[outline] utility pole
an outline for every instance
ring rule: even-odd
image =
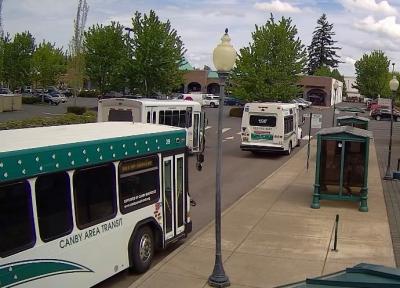
[[[3,38],[4,34],[3,26],[2,15],[2,10],[3,0],[0,0],[0,38]]]

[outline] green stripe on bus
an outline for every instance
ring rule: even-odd
[[[29,260],[7,264],[0,267],[0,286],[5,288],[11,287],[38,279],[55,275],[68,273],[85,272],[94,272],[88,268],[78,264],[72,262],[60,260],[44,259],[35,259],[33,260]]]
[[[9,181],[25,178],[30,178],[42,174],[70,170],[88,166],[100,164],[118,160],[186,147],[186,133],[184,129],[180,131],[155,133],[144,135],[138,135],[108,139],[66,144],[44,147],[14,151],[0,153],[0,182]]]

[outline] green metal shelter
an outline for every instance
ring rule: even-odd
[[[362,129],[368,130],[369,119],[364,117],[356,116],[341,116],[336,118],[337,120],[336,126],[351,126]]]
[[[363,287],[367,288],[386,287],[400,287],[400,271],[399,269],[378,265],[363,263],[361,263],[353,267],[327,275],[319,277],[306,279],[306,281],[291,284],[283,286],[278,286],[281,288],[318,288],[341,287]]]
[[[359,211],[364,212],[368,211],[367,199],[368,191],[368,172],[369,150],[369,142],[373,135],[370,131],[349,126],[339,126],[320,130],[317,134],[317,151],[315,180],[313,198],[311,208],[317,209],[320,208],[320,200],[340,200],[360,202]]]

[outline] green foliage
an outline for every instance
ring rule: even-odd
[[[308,56],[309,60],[307,70],[310,75],[315,75],[316,70],[324,66],[333,68],[338,67],[340,57],[336,54],[336,50],[340,50],[341,48],[333,46],[337,41],[332,40],[332,36],[336,33],[332,31],[333,27],[333,24],[329,24],[326,17],[326,14],[324,14],[317,20],[317,26],[314,31],[312,41],[310,46],[308,46]]]
[[[36,104],[41,103],[41,99],[38,97],[23,96],[22,99],[22,104]]]
[[[306,62],[306,52],[303,45],[297,35],[297,29],[290,18],[282,18],[276,23],[272,15],[266,24],[260,27],[256,25],[256,30],[252,34],[252,41],[249,46],[241,49],[240,54],[230,79],[232,94],[242,99],[249,101],[288,101],[296,97],[299,91],[297,86],[298,76],[304,69]]]
[[[79,92],[78,97],[93,98],[97,98],[99,94],[99,92],[95,90],[83,90]]]
[[[47,41],[47,43],[43,41],[36,49],[33,54],[32,63],[32,79],[36,85],[39,84],[43,87],[51,86],[56,84],[61,74],[65,73],[66,69],[66,63],[64,55],[61,49],[55,48],[55,46]]]
[[[355,63],[356,75],[356,87],[359,91],[362,96],[375,99],[380,95],[382,97],[390,97],[390,92],[389,83],[391,76],[389,73],[389,66],[390,62],[384,52],[379,50],[375,50],[369,54],[365,54]]]
[[[162,22],[152,9],[149,14],[143,14],[136,12],[132,20],[132,38],[129,39],[130,49],[130,58],[129,73],[128,77],[131,90],[138,94],[148,96],[152,96],[159,92],[166,94],[171,93],[174,89],[178,88],[183,81],[182,77],[182,73],[179,69],[182,62],[185,51],[182,41],[176,30],[172,28],[170,22]]]
[[[240,117],[240,119],[243,115],[243,111],[244,109],[240,107],[233,107],[235,108],[231,108],[229,112],[229,116],[232,117]]]
[[[128,58],[128,48],[126,44],[126,40],[123,34],[123,26],[112,21],[112,24],[107,26],[99,25],[93,25],[85,34],[84,42],[86,66],[86,74],[96,85],[102,95],[107,92],[114,90],[115,91],[120,91],[125,88],[126,69]]]
[[[28,119],[22,120],[13,120],[4,122],[0,122],[0,130],[18,129],[35,127],[52,126],[65,125],[72,124],[89,123],[96,122],[96,113],[92,112],[86,112],[85,114],[81,115],[70,114],[66,114],[61,116],[53,117],[36,117]]]
[[[67,113],[70,113],[78,115],[83,115],[86,111],[87,113],[87,108],[83,106],[68,106],[67,109]]]
[[[17,88],[25,85],[29,85],[31,81],[31,71],[32,59],[33,53],[35,49],[35,41],[32,35],[28,32],[21,33],[17,33],[14,37],[13,41],[7,41],[3,42],[4,46],[3,71],[3,78],[5,82],[9,85],[11,90],[15,90]]]

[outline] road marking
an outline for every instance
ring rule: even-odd
[[[224,138],[224,140],[233,140],[235,138],[233,136],[229,136],[231,137]]]
[[[241,133],[243,132],[239,132],[235,134],[240,135],[243,134]]]
[[[211,126],[207,126],[206,125],[205,130],[207,130],[211,128],[213,127]]]
[[[224,133],[230,130],[232,128],[223,128],[222,131],[222,133]]]
[[[308,140],[309,139],[309,135],[305,135],[302,139],[303,140]],[[314,136],[311,136],[311,140],[313,137]]]

